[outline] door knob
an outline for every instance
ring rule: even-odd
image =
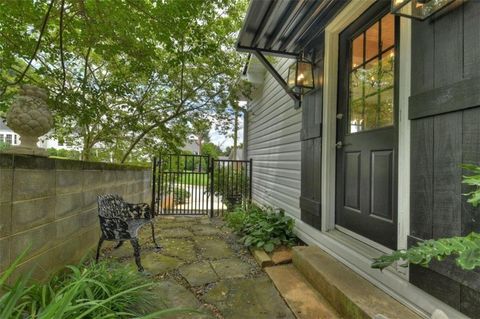
[[[344,145],[343,145],[342,141],[338,141],[335,145],[337,149],[341,149]]]
[[[343,114],[342,113],[338,113],[336,116],[336,118],[340,120],[343,119]]]

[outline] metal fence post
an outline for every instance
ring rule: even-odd
[[[253,177],[252,172],[253,174],[253,160],[254,159],[250,158],[249,163],[249,170],[250,174],[249,179],[249,204],[253,203],[252,202],[252,191]]]
[[[153,157],[152,174],[152,188],[151,207],[152,211],[154,216],[157,215],[156,202],[156,195],[155,191],[156,181],[156,157]]]
[[[214,159],[209,157],[208,162],[209,160],[209,165],[210,173],[209,171],[210,177],[210,208],[209,217],[211,218],[213,217],[214,205],[214,163]]]

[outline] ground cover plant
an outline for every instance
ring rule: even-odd
[[[404,261],[400,266],[407,267],[409,263],[421,265],[427,267],[432,260],[436,260],[441,261],[450,256],[454,258],[459,267],[466,270],[472,270],[480,266],[480,234],[475,231],[466,236],[460,236],[448,238],[442,238],[435,240],[426,240],[406,250],[400,250],[388,255],[384,255],[374,260],[372,264],[373,268],[383,269],[398,261]],[[464,176],[463,183],[473,187],[473,190],[463,195],[468,197],[467,202],[476,208],[480,203],[480,166],[467,164],[462,166],[465,170],[470,171],[472,175]]]
[[[167,309],[153,312],[154,306],[155,297],[154,292],[151,288],[152,284],[148,279],[135,271],[115,263],[105,261],[97,264],[86,264],[78,266],[69,266],[62,272],[52,277],[45,283],[32,283],[30,275],[21,275],[9,285],[8,280],[15,272],[18,265],[26,253],[24,253],[6,270],[0,278],[0,289],[3,293],[0,298],[0,319],[18,318],[58,319],[105,318],[157,318],[178,313],[199,313],[198,311],[185,309]]]
[[[285,215],[284,211],[275,211],[271,208],[261,208],[251,204],[248,208],[237,207],[234,211],[228,213],[225,217],[228,226],[234,230],[241,237],[240,241],[247,247],[262,248],[269,253],[279,246],[291,246],[297,242],[297,239],[293,232],[294,224],[294,220]]]

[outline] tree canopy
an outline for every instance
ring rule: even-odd
[[[189,123],[194,118],[213,116],[223,119],[230,119],[231,109],[237,102],[238,91],[243,89],[239,77],[243,60],[235,51],[234,44],[246,6],[245,0],[101,0],[18,0],[0,1],[0,113],[5,112],[20,83],[29,83],[44,87],[49,91],[52,110],[55,116],[55,135],[71,144],[79,144],[83,150],[83,158],[88,160],[94,147],[110,149],[118,161],[126,161],[133,150],[137,157],[164,149],[174,149],[181,145],[189,131]]]

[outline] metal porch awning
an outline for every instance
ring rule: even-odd
[[[295,107],[300,107],[301,97],[288,89],[286,82],[265,57],[265,55],[275,55],[293,58],[298,57],[303,50],[315,37],[323,32],[326,25],[339,10],[351,0],[251,0],[244,23],[237,41],[237,50],[254,54],[259,61],[263,64],[268,71],[284,89],[289,96],[295,101]]]
[[[322,32],[329,21],[340,9],[351,0],[251,0],[244,23],[238,38],[237,47],[237,51],[260,52],[264,54],[270,54],[293,57],[298,56],[303,49],[314,37]]]

